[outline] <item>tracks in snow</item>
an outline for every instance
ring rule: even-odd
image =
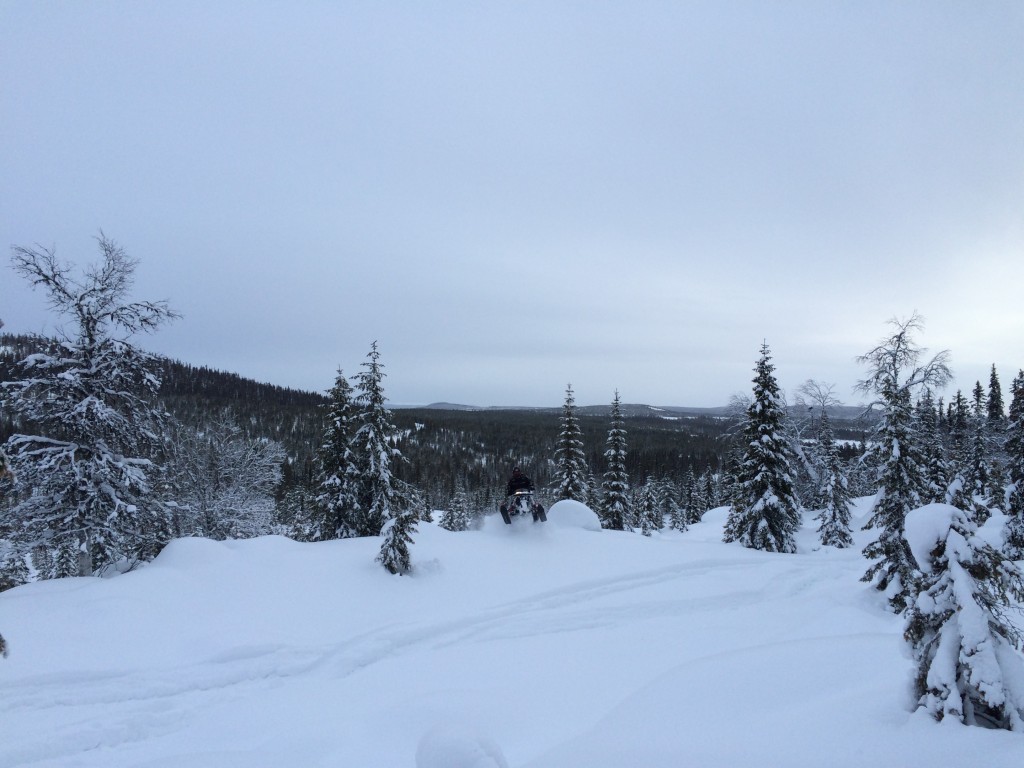
[[[26,713],[27,722],[47,722],[51,731],[42,739],[37,737],[22,746],[0,747],[0,765],[60,764],[62,758],[94,748],[111,748],[177,731],[208,704],[248,695],[249,687],[270,680],[315,675],[318,680],[342,680],[367,668],[421,648],[443,648],[469,642],[480,643],[613,626],[721,608],[723,601],[737,608],[764,600],[768,585],[755,583],[749,572],[764,568],[764,563],[746,556],[685,562],[630,574],[576,582],[439,621],[386,625],[330,644],[304,647],[277,645],[239,647],[184,668],[149,669],[117,674],[89,673],[69,681],[68,676],[36,677],[5,685],[0,704],[0,722],[15,723]],[[775,570],[770,593],[792,596],[814,587],[813,566],[802,558]],[[707,578],[708,589],[672,588],[673,582]]]

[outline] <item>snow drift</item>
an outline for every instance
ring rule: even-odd
[[[43,768],[271,768],[361,766],[408,768],[579,768],[788,766],[1018,766],[1024,746],[1021,735],[935,722],[909,707],[910,660],[903,655],[902,623],[859,578],[866,566],[857,549],[818,548],[812,524],[798,534],[798,554],[768,554],[721,543],[724,510],[715,510],[685,533],[640,534],[591,530],[586,510],[573,509],[545,524],[517,528],[489,519],[482,530],[454,533],[424,523],[415,537],[412,576],[391,576],[374,561],[381,540],[373,538],[302,544],[277,537],[231,542],[187,539],[174,542],[148,567],[111,579],[80,578],[32,584],[0,594],[0,625],[12,652],[0,665],[0,766]]]

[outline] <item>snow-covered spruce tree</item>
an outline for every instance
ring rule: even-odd
[[[1010,407],[1006,426],[1004,447],[1007,458],[1007,466],[1010,482],[1007,506],[1008,519],[1006,525],[1004,551],[1009,558],[1016,560],[1024,559],[1024,370],[1021,370],[1013,381]]]
[[[286,476],[282,473],[281,487],[287,487],[276,506],[276,526],[283,534],[297,541],[312,541],[310,535],[314,527],[322,518],[315,504],[312,488],[305,484],[288,485]],[[286,460],[281,469],[289,467],[290,461]]]
[[[978,522],[984,522],[992,514],[987,505],[993,501],[990,497],[993,472],[990,462],[985,397],[979,381],[974,387],[970,404],[959,390],[951,404],[949,442],[951,477],[945,496],[945,502],[962,509],[970,509]],[[994,503],[1001,506],[1002,498]]]
[[[680,490],[671,478],[664,476],[656,482],[656,498],[659,510],[656,520],[658,530],[664,529],[667,521],[682,517],[683,513],[678,500]]]
[[[709,494],[714,492],[712,476],[710,472],[694,478],[693,494],[688,494],[690,499],[690,507],[687,511],[687,520],[691,523],[699,522],[712,505]]]
[[[800,504],[794,493],[792,464],[795,457],[785,435],[784,420],[786,411],[776,379],[768,346],[765,342],[761,348],[761,356],[756,365],[752,401],[749,406],[743,435],[744,451],[733,486],[731,505],[724,530],[724,542],[736,541],[746,547],[768,551],[792,553],[796,551],[794,535],[800,524]]]
[[[949,469],[942,442],[939,425],[941,414],[941,405],[937,409],[930,390],[925,390],[918,402],[914,414],[914,422],[918,437],[924,471],[922,497],[923,503],[944,502],[950,483]]]
[[[696,488],[696,480],[691,467],[682,486],[674,491],[668,510],[669,526],[674,530],[682,532],[687,530],[691,517],[694,513],[695,499],[698,492]]]
[[[684,481],[679,491],[676,502],[681,519],[678,524],[673,518],[672,527],[681,531],[686,530],[691,523],[699,522],[707,507],[703,489],[697,478],[691,465],[688,470]]]
[[[26,561],[26,555],[14,549],[6,552],[0,551],[0,592],[29,582],[30,573]]]
[[[637,521],[637,527],[644,536],[651,536],[653,531],[662,527],[656,524],[656,518],[662,514],[658,502],[656,485],[654,479],[648,476],[645,482],[638,492],[634,504]]]
[[[820,483],[817,494],[820,511],[816,518],[819,522],[819,537],[822,545],[843,548],[853,545],[850,524],[850,496],[847,482],[836,445],[827,411],[822,410],[818,431],[818,455],[820,460],[819,473]]]
[[[463,484],[460,482],[454,493],[446,511],[441,516],[438,523],[440,527],[453,532],[465,531],[469,528],[471,517],[468,497]]]
[[[991,368],[987,402],[987,412],[985,422],[985,429],[990,475],[990,503],[1002,510],[1006,509],[1006,497],[1005,492],[1007,483],[1005,446],[1006,416],[1000,382],[994,363]]]
[[[162,415],[153,400],[160,384],[152,356],[135,347],[130,338],[141,332],[150,332],[178,316],[163,302],[127,302],[137,264],[124,250],[101,233],[97,238],[102,258],[76,276],[72,265],[58,261],[52,249],[13,247],[13,269],[47,294],[51,308],[69,321],[56,340],[20,363],[20,379],[3,383],[3,404],[21,424],[32,426],[32,434],[12,434],[6,447],[16,475],[16,501],[8,512],[16,524],[19,545],[25,550],[44,547],[51,557],[41,570],[43,577],[91,575],[98,569],[123,558],[138,559],[142,532],[165,527],[154,519],[166,513],[151,493],[154,454]]]
[[[400,575],[408,574],[411,569],[411,558],[409,547],[413,542],[412,534],[416,531],[421,512],[415,505],[395,508],[393,514],[388,517],[381,532],[383,540],[377,559],[390,573]]]
[[[968,452],[970,429],[970,404],[959,388],[948,405],[945,421],[946,429],[947,452],[953,464],[958,467],[963,463]]]
[[[422,513],[423,504],[414,489],[393,475],[393,466],[403,458],[397,446],[397,430],[393,424],[391,411],[387,408],[383,387],[384,373],[376,340],[356,379],[357,428],[351,443],[355,466],[356,516],[349,524],[355,536],[377,536],[390,523],[382,549],[381,561],[389,570],[400,561],[405,542],[411,542],[411,536]]]
[[[864,556],[873,562],[862,578],[886,594],[892,608],[899,613],[903,612],[915,591],[917,565],[904,535],[904,525],[907,513],[921,505],[926,474],[913,422],[912,393],[919,388],[940,388],[951,379],[947,351],[940,352],[925,363],[920,363],[924,350],[915,343],[912,335],[923,328],[923,320],[915,313],[907,320],[889,320],[894,332],[857,360],[868,367],[868,376],[857,384],[858,391],[878,396],[873,405],[881,406],[882,416],[873,439],[873,461],[879,468],[879,484],[872,515],[864,529],[878,529],[878,538],[864,549]]]
[[[588,495],[587,479],[588,473],[586,458],[583,448],[582,433],[577,415],[572,385],[568,384],[566,392],[566,396],[561,419],[561,432],[558,439],[556,454],[557,485],[555,493],[558,500],[573,500],[585,502]]]
[[[707,511],[713,508],[720,506],[722,493],[721,488],[721,477],[720,473],[716,473],[709,469],[702,475],[701,482],[703,505],[701,512],[701,516]],[[691,518],[691,522],[698,522],[696,521]]]
[[[352,449],[352,441],[356,425],[356,409],[351,385],[339,367],[334,385],[330,391],[323,440],[317,453],[315,467],[315,501],[312,519],[304,536],[307,540],[314,541],[355,536],[358,516],[358,499],[355,491],[357,470]]]
[[[598,510],[603,499],[603,495],[600,483],[595,474],[588,465],[585,480],[587,492],[585,498],[582,500],[584,504],[593,510]]]
[[[993,471],[990,458],[987,411],[987,400],[980,382],[977,382],[972,392],[972,407],[969,422],[969,438],[967,458],[965,469],[966,486],[969,491],[971,499],[982,503],[990,497],[992,489],[991,482]],[[980,517],[978,522],[984,522]],[[984,514],[988,515],[987,509]]]
[[[602,526],[607,529],[624,530],[631,516],[629,479],[626,467],[627,445],[627,434],[622,417],[619,393],[616,389],[611,408],[611,420],[604,454],[607,461],[607,470],[604,475],[602,488],[603,494],[602,502],[600,506]]]
[[[993,364],[991,368],[988,394],[987,399],[987,419],[991,426],[994,434],[1002,433],[1005,424],[1006,415],[1004,410],[1005,409],[1001,386],[995,365]]]
[[[0,482],[10,477],[11,475],[9,468],[9,463],[5,452],[2,445],[0,445]],[[0,331],[4,326],[4,321],[0,317]]]
[[[916,663],[915,690],[919,704],[936,718],[953,717],[966,724],[1017,730],[1024,730],[1024,662],[1016,650],[1021,636],[1005,614],[1024,597],[1024,582],[1019,568],[977,535],[977,526],[970,513],[948,505],[934,504],[912,511],[908,519],[909,534],[922,562],[921,591],[910,604],[904,634]]]

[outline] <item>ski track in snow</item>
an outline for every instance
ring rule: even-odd
[[[217,691],[273,677],[285,677],[325,671],[340,679],[422,644],[446,646],[472,639],[518,638],[555,631],[564,631],[627,620],[691,611],[705,605],[717,605],[721,596],[677,601],[647,602],[610,609],[606,607],[566,614],[566,607],[634,591],[725,565],[749,565],[716,560],[705,563],[686,563],[624,577],[587,581],[491,607],[469,617],[395,629],[393,624],[326,646],[297,649],[290,646],[240,647],[195,664],[186,675],[176,671],[101,674],[97,672],[79,674],[76,681],[64,673],[49,677],[35,677],[7,684],[0,712],[25,708],[123,703],[166,698],[201,691]],[[742,596],[743,602],[753,603],[760,599],[765,590],[754,590]],[[146,692],[135,697],[124,692],[130,686]],[[529,633],[522,622],[535,620]],[[729,600],[736,602],[740,595],[730,592]],[[553,624],[550,613],[557,613],[558,621]]]
[[[30,749],[1,752],[3,766],[71,765],[74,756],[91,749],[115,750],[120,746],[176,732],[207,705],[247,696],[247,687],[272,679],[314,675],[318,678],[341,679],[424,646],[438,648],[470,642],[482,643],[645,621],[721,608],[723,600],[733,607],[756,605],[768,595],[794,597],[820,586],[821,576],[807,558],[795,557],[768,582],[752,589],[750,579],[733,577],[737,572],[763,569],[763,564],[744,558],[729,560],[719,557],[606,578],[586,580],[482,609],[460,618],[409,625],[390,624],[331,644],[305,648],[280,645],[237,647],[183,669],[138,670],[128,673],[37,676],[6,685],[0,706],[0,721],[8,720],[7,712],[64,708],[55,731]],[[643,594],[676,581],[721,573],[725,567],[731,574],[728,584],[745,584],[745,589],[728,588],[697,598],[664,599]],[[775,643],[754,641],[725,651],[716,648],[709,658]]]

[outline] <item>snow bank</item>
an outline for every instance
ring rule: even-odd
[[[393,578],[375,562],[379,537],[304,544],[273,537],[237,542],[178,540],[148,567],[113,578],[41,582],[0,593],[0,628],[13,650],[0,664],[0,766],[43,768],[333,768],[350,765],[389,768],[569,768],[786,766],[791,768],[960,765],[1019,768],[1024,741],[1020,735],[934,722],[926,715],[908,713],[906,690],[913,663],[902,655],[902,620],[888,612],[880,595],[859,580],[866,566],[860,551],[874,533],[856,530],[856,547],[775,556],[720,542],[726,510],[713,510],[687,532],[648,537],[619,530],[592,536],[593,513],[581,504],[553,506],[550,523],[519,528],[490,520],[482,530],[453,533],[424,522],[414,536],[412,577]]]
[[[593,531],[598,531],[602,530],[599,518],[595,512],[585,505],[579,502],[571,500],[562,500],[555,503],[547,513],[548,521],[558,526],[583,529]]]

